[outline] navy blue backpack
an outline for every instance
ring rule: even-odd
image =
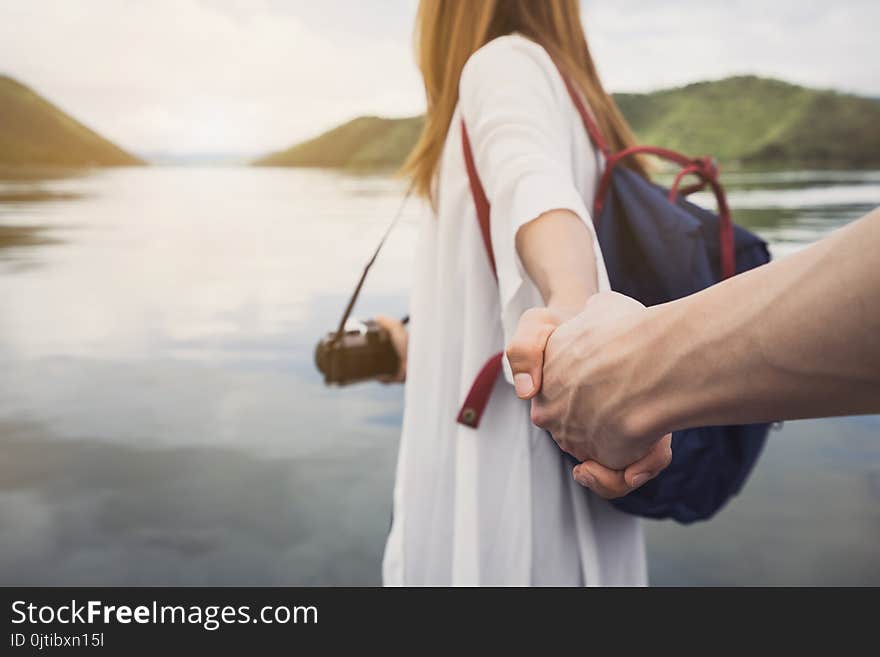
[[[648,306],[671,301],[698,291],[735,274],[769,262],[770,258],[766,243],[752,233],[733,224],[715,163],[709,158],[690,158],[666,149],[639,145],[612,154],[577,92],[563,74],[566,86],[595,148],[605,156],[605,166],[595,196],[593,220],[613,290],[632,297]],[[738,493],[753,468],[767,439],[769,424],[693,428],[675,432],[672,437],[673,463],[656,478],[624,497],[611,501],[618,508],[630,514],[657,519],[672,518],[683,524],[710,518]],[[502,353],[490,357],[477,377],[457,418],[460,423],[476,428],[501,369]],[[483,239],[494,272],[495,266],[489,230],[489,204],[477,173],[464,122],[461,127],[464,156]],[[668,190],[649,181],[631,169],[621,165],[627,157],[639,154],[654,155],[682,167]],[[689,202],[688,194],[708,187],[716,195],[718,215]],[[680,186],[687,176],[693,176],[697,182],[687,187]]]

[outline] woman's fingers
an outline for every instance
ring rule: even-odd
[[[523,313],[519,321],[515,334],[507,346],[506,353],[513,375],[515,390],[518,396],[523,399],[530,399],[539,392],[542,384],[542,375],[544,350],[551,335],[560,322],[559,318],[546,308],[532,308]]]
[[[594,461],[586,461],[574,467],[573,476],[577,482],[605,499],[612,499],[626,495],[632,490],[625,480],[623,471],[609,469]]]
[[[406,377],[407,349],[408,343],[408,333],[404,325],[399,320],[383,315],[377,315],[374,319],[378,325],[388,332],[393,346],[400,360],[400,365],[397,373],[394,377],[388,376],[379,377],[379,380],[384,383],[403,382]]]
[[[624,496],[658,475],[664,469],[668,466],[672,459],[671,442],[671,434],[667,434],[664,438],[659,441],[646,456],[623,470],[612,470],[594,461],[586,461],[576,466],[573,470],[573,476],[577,482],[593,491],[605,499],[611,499]]]

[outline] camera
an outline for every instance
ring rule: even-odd
[[[318,370],[324,374],[326,384],[345,385],[386,375],[393,376],[397,373],[400,365],[400,359],[391,341],[389,333],[373,320],[347,322],[343,330],[328,333],[317,345],[315,353],[315,360]]]

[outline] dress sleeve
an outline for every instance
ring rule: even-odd
[[[599,270],[605,272],[591,218],[574,180],[573,148],[570,139],[571,111],[568,105],[571,101],[552,61],[541,47],[521,37],[502,37],[491,42],[472,55],[465,66],[460,81],[460,111],[468,130],[477,170],[491,206],[490,221],[492,242],[498,276],[502,321],[506,340],[510,339],[524,308],[520,297],[525,285],[533,286],[516,251],[515,238],[520,228],[549,210],[566,209],[578,216],[591,234]]]

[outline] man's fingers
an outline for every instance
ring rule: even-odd
[[[507,347],[506,353],[513,375],[516,394],[523,399],[530,399],[541,390],[544,350],[551,335],[560,322],[554,314],[545,308],[534,308],[525,312],[521,317],[514,335]]]
[[[643,485],[655,477],[671,463],[672,456],[671,443],[671,434],[666,434],[651,450],[647,455],[624,470],[612,470],[595,461],[587,460],[573,468],[573,476],[578,483],[589,488],[605,499],[611,499],[623,496]]]
[[[623,476],[631,488],[635,488],[643,484],[656,476],[670,464],[672,459],[671,434],[667,434],[659,441],[646,456],[626,468]]]

